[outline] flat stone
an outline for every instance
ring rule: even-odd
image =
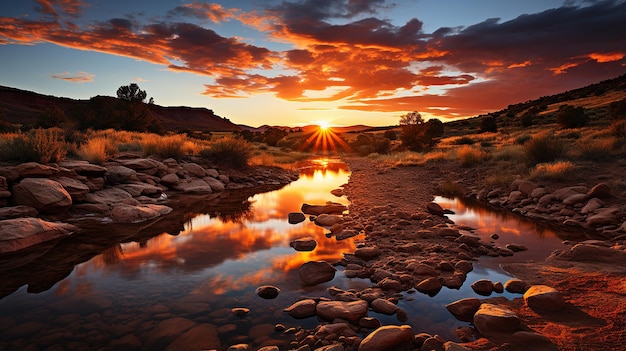
[[[562,310],[565,306],[565,302],[560,292],[554,288],[544,285],[533,285],[525,292],[523,298],[528,307],[536,311],[542,311],[557,312]]]
[[[368,301],[360,300],[358,301],[349,302],[339,301],[321,301],[317,304],[316,311],[318,317],[325,320],[334,320],[338,318],[350,321],[355,322],[366,315],[368,310]]]
[[[266,285],[258,287],[256,291],[257,295],[265,299],[273,299],[277,297],[280,292],[280,289],[274,286],[269,285]]]
[[[59,170],[55,168],[34,162],[26,162],[16,166],[16,170],[18,171],[21,178],[25,178],[34,177],[34,178],[49,177],[58,174]]]
[[[172,208],[166,206],[151,204],[132,205],[124,204],[116,204],[111,211],[110,216],[113,221],[119,223],[138,223],[148,221],[171,212]]]
[[[408,325],[396,326],[389,325],[380,327],[371,333],[364,339],[363,339],[358,348],[358,351],[370,351],[393,350],[397,350],[412,346],[414,335],[412,328]]]
[[[317,241],[312,237],[306,237],[304,238],[300,238],[290,242],[290,246],[296,250],[297,251],[312,251],[316,248],[317,244]]]
[[[334,278],[336,270],[333,266],[328,263],[324,261],[310,261],[301,265],[298,271],[300,277],[302,281],[305,285],[314,285],[332,280]]]
[[[504,307],[498,305],[483,303],[475,314],[473,320],[476,327],[481,334],[488,336],[498,335],[502,333],[512,333],[521,329],[521,322],[518,316],[512,311]]]
[[[302,222],[305,221],[306,218],[304,214],[300,212],[292,212],[288,214],[288,223],[291,224],[297,224]]]
[[[34,208],[29,206],[21,205],[16,206],[8,207],[0,207],[0,220],[17,218],[26,217],[33,217],[37,216],[39,212]]]
[[[461,321],[468,322],[472,322],[474,314],[477,312],[481,305],[480,299],[475,298],[465,298],[453,302],[445,306],[448,311],[457,319]]]
[[[70,224],[49,222],[38,218],[18,218],[14,219],[0,220],[0,248],[0,253],[4,253],[16,251],[47,241],[56,239],[70,235],[79,229],[75,226]]]
[[[390,315],[394,314],[398,309],[398,308],[395,304],[388,300],[380,298],[378,298],[371,302],[371,306],[374,311],[376,312],[385,314]]]
[[[293,318],[307,318],[316,315],[316,308],[317,304],[315,300],[311,299],[304,299],[293,304],[285,309],[283,310]]]
[[[51,214],[61,214],[67,211],[73,203],[70,195],[63,187],[60,183],[53,180],[42,178],[25,178],[19,183],[13,186],[12,190],[14,203],[18,205],[24,205],[32,207],[42,213]]]
[[[303,204],[301,207],[301,211],[306,214],[318,216],[322,214],[340,214],[347,210],[347,206],[338,203],[328,202],[324,205],[317,205]]]

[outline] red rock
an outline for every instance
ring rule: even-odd
[[[377,329],[371,333],[364,339],[362,341],[359,346],[358,351],[374,351],[403,349],[412,345],[414,336],[412,328],[407,325],[397,326],[393,326],[384,326]]]
[[[301,265],[298,271],[300,277],[302,281],[305,285],[314,285],[332,280],[334,278],[336,270],[333,266],[328,263],[324,261],[310,261]]]
[[[61,214],[68,210],[72,204],[72,199],[69,193],[63,187],[60,183],[49,179],[39,178],[26,178],[13,187],[13,200],[16,204],[30,206],[42,213],[53,214]]]

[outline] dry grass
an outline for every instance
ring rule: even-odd
[[[613,157],[620,144],[617,138],[613,136],[599,136],[597,137],[591,136],[578,140],[575,144],[575,149],[579,157],[586,160],[601,160]]]
[[[463,187],[457,183],[449,180],[446,180],[437,187],[438,194],[443,196],[452,198],[462,196],[465,194]]]
[[[252,156],[253,145],[242,139],[230,137],[225,137],[211,143],[210,147],[207,148],[200,151],[200,155],[216,163],[232,167],[241,168],[247,167],[248,163]]]
[[[109,159],[116,156],[119,151],[113,141],[107,138],[103,137],[97,137],[90,139],[84,144],[80,146],[77,153],[80,158],[89,162],[92,163],[101,165],[102,164]]]
[[[28,133],[4,134],[0,146],[0,159],[7,160],[15,160],[25,162],[35,162],[44,163],[57,162],[65,158],[67,153],[68,145],[65,141],[62,129],[56,128],[44,129],[40,128],[29,131]]]
[[[566,145],[565,141],[557,137],[552,133],[546,132],[535,136],[524,144],[524,149],[527,162],[532,165],[540,163],[552,162],[565,157],[566,155]]]
[[[184,156],[196,154],[199,152],[199,147],[193,142],[189,140],[187,136],[181,134],[177,134],[168,136],[159,136],[151,134],[146,136],[141,142],[141,144],[144,156],[155,155],[164,158],[173,158],[178,160],[183,158]]]
[[[464,167],[469,167],[474,166],[482,162],[488,158],[488,154],[484,151],[480,149],[471,146],[465,145],[460,147],[456,150],[456,154],[458,159]]]
[[[499,145],[493,153],[493,159],[500,161],[512,161],[521,162],[525,159],[524,151],[523,147],[519,145]]]
[[[568,161],[558,161],[560,162],[548,163],[542,163],[537,165],[531,170],[530,175],[530,179],[535,180],[548,180],[561,181],[571,179],[574,175],[576,167],[572,162]]]
[[[402,167],[423,165],[428,163],[444,161],[450,159],[450,152],[443,150],[436,150],[425,153],[421,153],[411,151],[407,151],[391,154],[382,155],[378,154],[372,154],[367,157],[379,160],[380,163],[386,166],[393,167]]]

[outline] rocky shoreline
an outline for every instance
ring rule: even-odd
[[[85,219],[98,219],[106,223],[131,224],[149,222],[172,212],[168,198],[173,195],[205,196],[241,189],[263,186],[277,186],[284,185],[298,178],[297,172],[270,167],[256,167],[245,170],[220,169],[199,159],[179,162],[173,159],[160,160],[140,157],[132,154],[126,154],[101,166],[83,161],[64,161],[57,164],[47,165],[32,162],[11,166],[0,167],[0,233],[5,233],[0,240],[0,253],[8,253],[69,235],[79,230],[79,223]]]

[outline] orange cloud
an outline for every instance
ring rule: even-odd
[[[79,71],[74,74],[72,74],[66,71],[58,74],[51,75],[51,77],[55,79],[59,79],[71,82],[78,83],[83,83],[95,81],[94,80],[95,75],[87,72]]]

